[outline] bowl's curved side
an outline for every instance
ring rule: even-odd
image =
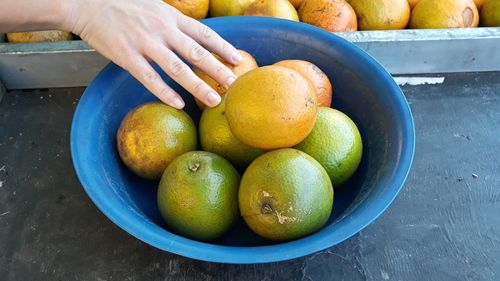
[[[131,76],[113,64],[106,66],[86,90],[79,103],[72,122],[71,139],[71,151],[75,170],[86,192],[99,209],[116,224],[135,237],[157,248],[195,259],[215,262],[234,263],[256,263],[280,261],[299,257],[328,248],[341,242],[360,231],[374,220],[390,205],[401,189],[409,172],[413,158],[415,145],[415,131],[410,108],[403,94],[389,73],[378,63],[366,53],[352,44],[332,34],[309,25],[283,20],[257,17],[210,18],[203,22],[229,39],[242,31],[239,27],[244,27],[249,34],[268,34],[265,36],[278,36],[284,40],[293,40],[297,42],[303,42],[308,39],[311,46],[320,49],[330,45],[329,52],[334,53],[345,61],[349,61],[360,77],[373,77],[372,83],[377,89],[391,93],[388,97],[388,102],[396,111],[398,131],[395,132],[398,142],[393,144],[398,152],[396,166],[381,184],[386,186],[373,194],[367,195],[377,199],[367,204],[361,204],[349,215],[354,219],[344,220],[333,224],[315,234],[299,240],[270,246],[246,247],[234,247],[215,245],[191,240],[168,232],[140,213],[117,195],[113,187],[107,188],[106,184],[111,186],[115,184],[106,178],[105,172],[99,174],[95,169],[99,164],[101,153],[92,142],[95,131],[101,121],[96,116],[104,116],[102,112],[96,111],[96,105],[112,103],[111,92],[124,83],[130,83]],[[133,103],[138,104],[149,98],[143,96]]]

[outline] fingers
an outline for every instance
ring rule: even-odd
[[[160,66],[168,75],[185,89],[208,106],[212,107],[216,106],[220,103],[221,99],[220,95],[218,94],[195,74],[193,72],[190,67],[175,55],[172,51],[162,44],[155,44],[155,46],[149,49],[146,54],[150,58],[160,65]]]
[[[125,68],[140,82],[151,92],[156,96],[163,102],[169,105],[178,109],[182,109],[185,104],[181,97],[172,89],[165,83],[161,77],[146,60],[143,56],[138,54],[128,59],[129,64],[125,65]]]
[[[235,74],[209,52],[189,37],[181,33],[175,37],[171,45],[180,55],[195,65],[215,80],[221,85],[227,89],[233,83],[236,78]]]
[[[234,65],[240,64],[243,60],[243,58],[236,48],[235,48],[221,37],[215,32],[207,26],[194,19],[187,17],[182,17],[179,19],[178,26],[181,31],[198,42],[203,46],[222,57],[226,61]]]

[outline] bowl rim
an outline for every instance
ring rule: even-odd
[[[250,247],[217,245],[193,240],[179,236],[169,232],[160,234],[159,230],[147,228],[144,224],[150,224],[164,230],[151,222],[139,221],[123,213],[97,188],[92,187],[92,172],[82,168],[82,157],[78,150],[79,139],[76,132],[77,128],[85,124],[86,118],[80,105],[86,103],[89,89],[92,89],[100,77],[110,75],[115,72],[121,70],[117,65],[110,63],[100,71],[84,92],[75,111],[71,128],[70,142],[72,159],[75,171],[85,191],[100,211],[118,226],[136,238],[159,249],[198,260],[213,262],[237,264],[246,264],[265,263],[283,261],[305,256],[320,251],[338,244],[358,233],[380,216],[391,204],[402,188],[408,176],[413,161],[415,149],[415,127],[410,107],[402,91],[391,76],[375,59],[355,45],[342,38],[331,33],[310,25],[286,20],[272,18],[239,16],[204,19],[202,22],[212,27],[219,25],[248,26],[263,25],[269,28],[293,29],[301,32],[313,34],[321,40],[332,42],[337,48],[351,52],[365,62],[368,71],[380,73],[380,80],[393,94],[402,118],[403,128],[400,161],[401,165],[397,167],[391,182],[391,186],[383,190],[377,201],[362,210],[354,210],[364,215],[346,223],[345,227],[338,229],[336,235],[331,234],[317,235],[317,233],[298,240],[272,245]]]

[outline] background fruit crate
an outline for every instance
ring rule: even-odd
[[[336,34],[356,44],[374,57],[394,75],[404,75],[463,72],[500,71],[500,28],[472,28],[468,29],[401,30],[389,31],[362,31]],[[60,42],[8,44],[0,42],[0,78],[7,89],[47,88],[85,86],[108,61],[81,40]],[[4,42],[4,37],[0,35],[0,40]]]

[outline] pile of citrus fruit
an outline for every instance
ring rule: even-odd
[[[311,24],[332,32],[344,32],[360,30],[389,30],[411,28],[419,29],[458,28],[484,26],[500,26],[500,0],[191,0],[185,1],[163,0],[176,7],[185,14],[200,19],[207,17],[234,16],[245,15],[275,17]]]
[[[184,0],[163,0],[173,6],[186,15],[198,19],[209,17],[234,16],[248,15],[253,16],[263,16],[280,18],[307,23],[332,32],[345,32],[361,30],[389,30],[410,28],[419,29],[464,28],[471,28],[479,26],[490,27],[500,27],[500,0]],[[43,31],[39,32],[31,32],[11,33],[7,35],[8,42],[31,42],[71,40],[72,36],[70,33],[58,31]]]
[[[228,65],[238,78],[227,90],[198,69],[196,73],[222,96],[222,102],[212,109],[197,102],[202,112],[198,128],[187,113],[160,103],[146,103],[130,111],[123,120],[117,132],[117,147],[119,155],[125,165],[137,175],[150,180],[159,180],[157,203],[160,212],[170,230],[187,237],[200,240],[210,240],[219,237],[228,231],[241,216],[247,224],[256,234],[269,239],[280,241],[298,239],[319,230],[329,219],[333,207],[334,189],[341,186],[353,176],[361,161],[363,147],[360,133],[356,125],[347,115],[331,107],[332,97],[332,87],[329,77],[319,68],[310,62],[299,60],[287,60],[260,67],[250,54],[240,51],[245,59],[243,63],[237,66]]]

